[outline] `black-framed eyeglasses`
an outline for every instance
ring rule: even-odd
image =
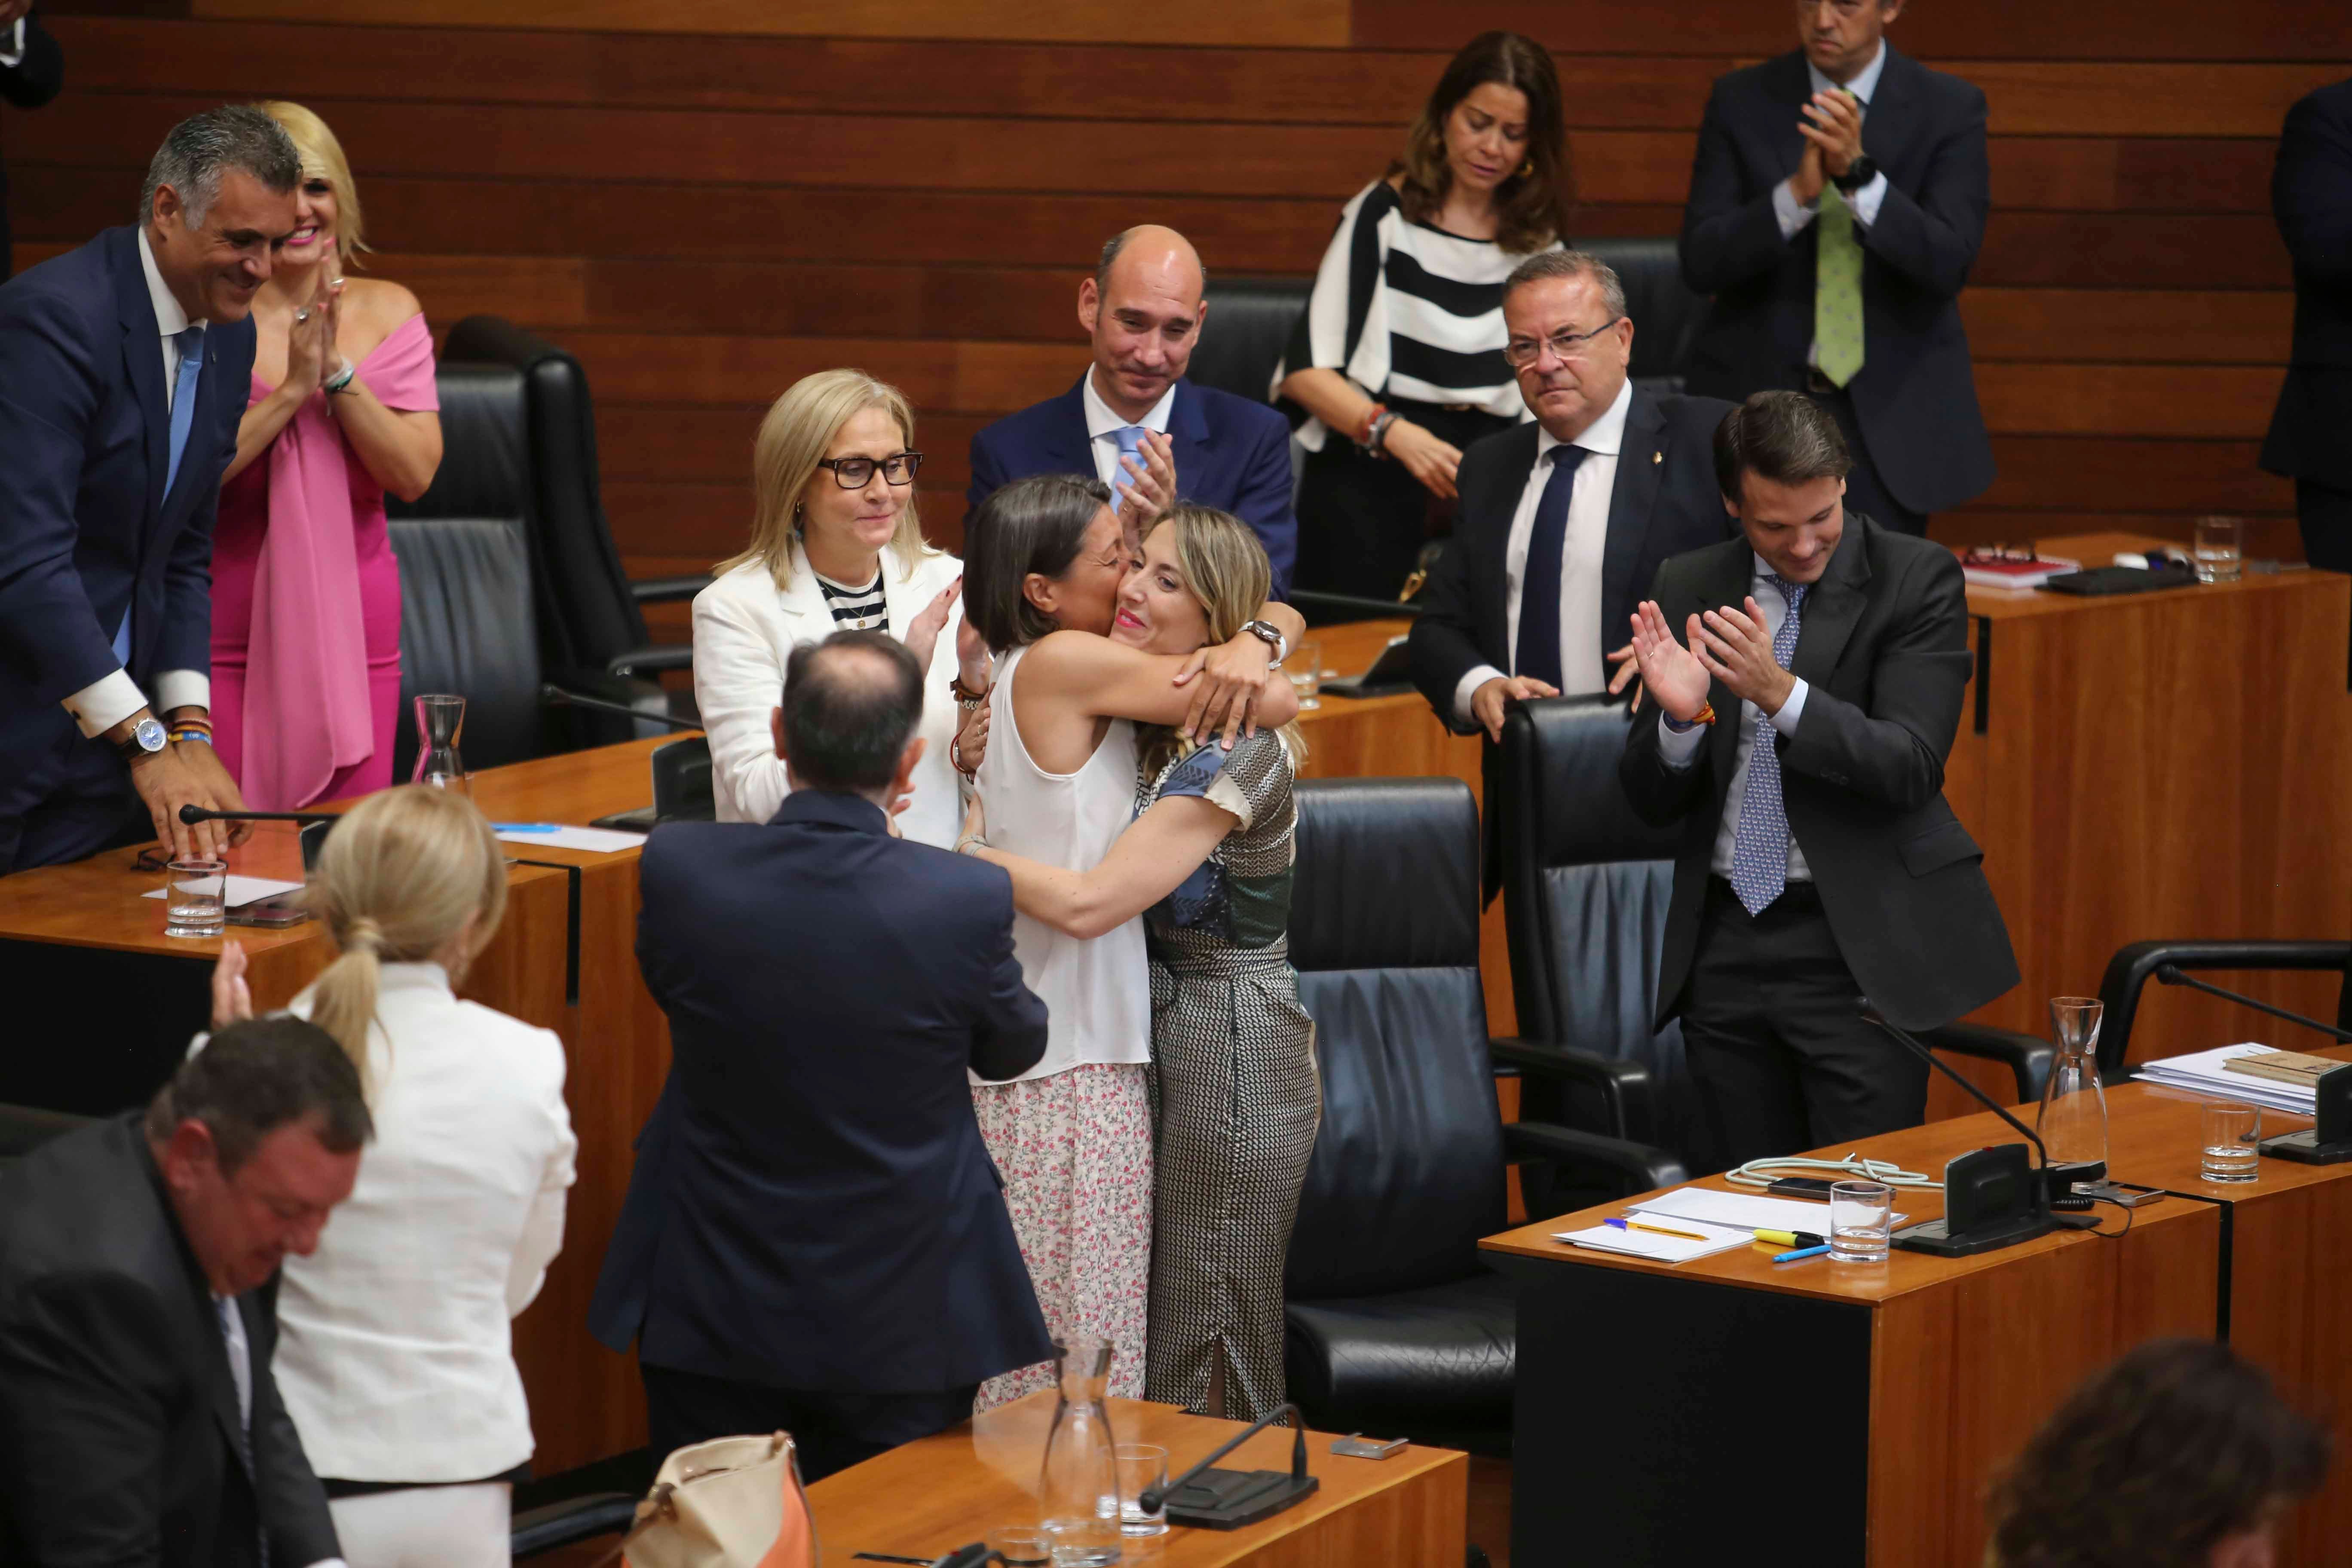
[[[1541,341],[1521,338],[1508,341],[1504,349],[1504,359],[1515,369],[1524,369],[1537,363],[1542,347],[1548,344],[1556,357],[1564,360],[1583,356],[1592,342],[1627,318],[1617,315],[1601,326],[1585,332],[1561,331]]]
[[[887,484],[903,487],[913,481],[923,459],[923,454],[919,451],[908,451],[881,460],[863,457],[819,460],[817,466],[833,471],[840,489],[857,489],[868,484],[878,466]]]

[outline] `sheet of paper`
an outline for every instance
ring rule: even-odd
[[[2148,1062],[2134,1069],[2148,1080],[2201,1094],[2307,1114],[2315,1108],[2315,1089],[2227,1070],[2223,1064],[2234,1058],[2265,1053],[2274,1047],[2258,1043],[2243,1043]]]
[[[599,853],[613,853],[642,846],[647,836],[643,833],[563,825],[546,828],[506,828],[496,832],[499,839],[520,846],[560,848]]]
[[[226,909],[236,910],[258,900],[301,889],[304,883],[231,874],[226,877],[224,901]],[[143,893],[144,898],[162,900],[165,897],[165,889],[160,887]]]
[[[1754,1237],[1746,1230],[1685,1222],[1675,1228],[1685,1228],[1706,1239],[1695,1240],[1647,1231],[1605,1226],[1554,1235],[1557,1239],[1587,1248],[1646,1258],[1667,1263],[1678,1263],[1730,1250],[1751,1244]]]
[[[1687,1187],[1636,1201],[1628,1206],[1647,1214],[1738,1228],[1748,1233],[1761,1228],[1826,1235],[1829,1205],[1797,1199],[1778,1198],[1694,1187]],[[1898,1226],[1908,1216],[1896,1213],[1890,1222]]]

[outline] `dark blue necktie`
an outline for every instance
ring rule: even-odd
[[[1588,453],[1580,447],[1559,445],[1550,450],[1551,470],[1536,510],[1523,572],[1514,661],[1515,675],[1543,681],[1559,689],[1562,684],[1562,655],[1559,642],[1561,580],[1565,534],[1576,469]]]

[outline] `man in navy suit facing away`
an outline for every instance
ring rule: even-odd
[[[591,1330],[616,1352],[636,1342],[656,1454],[719,1436],[790,1430],[810,1480],[966,1419],[982,1380],[1047,1359],[1053,1350],[972,1107],[967,1073],[1003,1081],[1033,1068],[1046,1048],[1046,1007],[1024,984],[1013,946],[1011,879],[997,867],[893,837],[887,813],[922,756],[920,668],[901,642],[881,632],[848,631],[793,649],[775,728],[793,788],[769,823],[661,826],[644,849],[638,955],[649,990],[669,1018],[674,1058],[662,1097],[639,1140],[636,1167],[591,1310]]]

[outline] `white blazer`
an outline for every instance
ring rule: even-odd
[[[780,594],[765,564],[750,562],[721,575],[698,595],[693,604],[693,665],[698,708],[711,748],[717,820],[766,824],[789,793],[783,761],[775,755],[771,716],[781,701],[786,659],[796,642],[823,640],[835,629],[832,616],[800,544],[793,543],[791,589]],[[950,752],[960,715],[948,689],[958,671],[956,642],[963,614],[960,597],[934,647],[925,682],[919,733],[928,741],[908,808],[898,819],[901,833],[910,840],[952,849],[964,816]],[[926,553],[906,575],[903,557],[887,544],[880,555],[888,633],[902,639],[911,620],[961,574],[961,563],[946,553]]]
[[[277,1383],[316,1474],[341,1480],[477,1482],[515,1468],[534,1451],[525,1394],[510,1352],[509,1321],[532,1301],[561,1244],[576,1143],[564,1099],[565,1054],[557,1036],[453,995],[446,973],[435,963],[390,963],[382,966],[377,1027],[370,1032],[370,1100],[374,1126],[352,1196],[335,1210],[312,1257],[286,1258],[278,1305]],[[289,1010],[307,1017],[313,994],[305,990]]]

